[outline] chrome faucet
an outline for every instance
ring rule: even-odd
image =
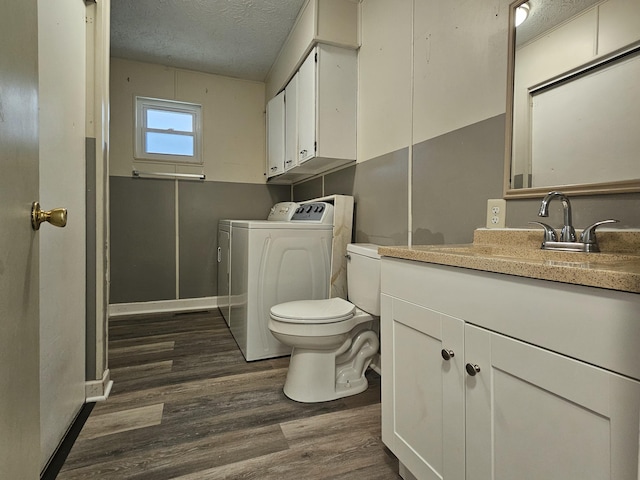
[[[543,198],[538,215],[542,217],[548,217],[548,212],[549,204],[554,198],[558,198],[562,201],[564,213],[564,225],[561,231],[560,240],[558,242],[555,230],[549,225],[539,222],[528,222],[543,227],[544,231],[544,238],[541,249],[583,252],[599,252],[595,231],[598,226],[605,224],[616,223],[619,221],[612,219],[599,221],[585,228],[580,236],[580,240],[576,241],[575,229],[572,225],[572,215],[570,202],[566,195],[561,192],[555,191],[551,191]]]
[[[572,224],[572,218],[571,205],[569,199],[561,192],[554,191],[550,192],[543,198],[538,215],[542,217],[548,217],[548,207],[552,199],[558,198],[562,201],[564,214],[564,225],[561,231],[560,240],[563,242],[575,242],[576,239],[575,230]]]

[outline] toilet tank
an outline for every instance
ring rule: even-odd
[[[348,258],[347,269],[347,275],[348,297],[349,301],[366,312],[376,316],[380,316],[380,295],[381,291],[380,282],[380,256],[378,253],[378,245],[364,244],[347,244],[347,251]]]

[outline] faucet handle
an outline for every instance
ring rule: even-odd
[[[541,226],[544,230],[544,242],[550,241],[555,242],[557,241],[557,235],[555,231],[552,227],[547,224],[540,222],[534,221],[528,222],[530,224],[535,224]]]
[[[596,222],[589,226],[585,228],[581,234],[580,238],[580,242],[586,244],[596,244],[596,228],[601,225],[606,224],[617,223],[620,221],[613,219],[609,219],[605,220]]]

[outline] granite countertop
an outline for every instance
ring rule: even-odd
[[[448,245],[381,246],[378,251],[383,256],[519,276],[636,293],[640,293],[640,231],[602,230],[597,233],[601,253],[564,252],[541,250],[542,233],[540,229],[479,229],[474,232],[473,244]]]

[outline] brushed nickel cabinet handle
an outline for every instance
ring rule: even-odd
[[[465,368],[469,376],[476,376],[481,370],[480,366],[476,364],[467,363]]]
[[[453,350],[447,349],[442,349],[441,352],[442,358],[447,361],[448,361],[455,356],[455,354]]]

